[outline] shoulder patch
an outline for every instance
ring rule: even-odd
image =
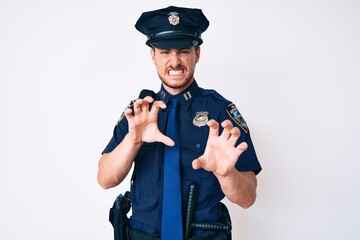
[[[246,122],[241,114],[235,105],[236,104],[230,103],[226,109],[226,110],[228,114],[231,118],[232,119],[247,133],[248,133],[248,127]]]
[[[133,107],[135,101],[133,99],[124,110],[122,114],[116,124],[115,127],[118,126],[118,125],[122,120],[125,116],[125,111],[128,109]]]

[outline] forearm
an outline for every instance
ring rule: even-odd
[[[255,202],[256,196],[256,191],[257,181],[254,172],[240,172],[234,168],[231,172],[225,176],[217,175],[219,174],[214,173],[218,179],[221,186],[222,190],[227,198],[232,202],[237,204],[243,208],[247,208],[251,206]]]
[[[134,144],[130,139],[129,135],[126,135],[122,142],[115,148],[112,152],[103,154],[99,161],[98,168],[98,174],[97,179],[99,184],[105,189],[107,189],[116,186],[122,182],[128,174],[131,168],[136,155],[138,151],[142,144]]]

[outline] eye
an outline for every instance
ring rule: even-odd
[[[171,52],[168,50],[162,50],[161,49],[160,54],[165,55],[167,55]]]
[[[180,54],[189,54],[190,52],[190,50],[188,49],[182,49],[180,52]]]

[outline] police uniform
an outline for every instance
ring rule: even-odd
[[[190,86],[176,96],[180,103],[179,115],[180,123],[180,143],[182,198],[185,203],[189,185],[195,182],[198,186],[198,191],[194,221],[199,222],[220,222],[220,214],[218,210],[219,202],[224,198],[224,194],[217,179],[214,174],[203,169],[196,170],[192,169],[192,161],[204,153],[210,128],[206,125],[208,120],[213,119],[220,123],[227,119],[240,129],[241,135],[236,144],[243,142],[248,143],[248,149],[242,153],[235,166],[238,171],[254,171],[256,175],[262,170],[258,161],[246,122],[234,104],[220,95],[214,90],[207,90],[199,87],[195,80]],[[164,160],[164,144],[157,142],[152,143],[144,143],[138,152],[135,161],[133,184],[131,188],[132,200],[132,215],[130,219],[131,228],[156,236],[161,236],[162,199]],[[150,12],[143,13],[136,25],[137,29],[148,36],[147,43],[150,47],[171,48],[199,45],[202,43],[201,34],[207,27],[209,23],[200,9],[193,9],[170,7]],[[126,118],[122,116],[114,130],[113,136],[103,153],[111,152],[124,138],[128,131],[128,123]],[[169,108],[159,110],[158,119],[158,129],[165,134]],[[154,96],[155,100],[161,100],[168,104],[172,96],[162,86],[159,92]],[[183,204],[183,210],[185,213],[185,204]],[[128,107],[132,107],[131,103]]]

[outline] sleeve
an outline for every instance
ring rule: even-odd
[[[237,126],[240,130],[241,134],[236,144],[237,145],[242,142],[246,142],[248,146],[248,149],[242,153],[237,162],[236,165],[237,170],[242,171],[253,171],[257,175],[262,169],[257,157],[256,153],[255,148],[252,142],[249,129],[246,122],[241,114],[237,108],[234,103],[229,103],[226,108],[224,112],[225,116],[225,119],[229,119],[232,122],[233,126]]]
[[[128,132],[128,122],[126,118],[125,117],[124,113],[126,109],[131,108],[133,107],[134,101],[131,101],[122,114],[120,118],[115,126],[113,131],[113,135],[111,139],[104,150],[103,150],[102,154],[111,152],[113,149],[117,147],[124,138]]]
[[[113,149],[117,147],[123,139],[127,133],[128,131],[128,127],[127,120],[124,118],[123,120],[119,122],[119,124],[114,127],[113,135],[111,139],[104,150],[103,150],[102,154],[106,153],[110,153]]]

